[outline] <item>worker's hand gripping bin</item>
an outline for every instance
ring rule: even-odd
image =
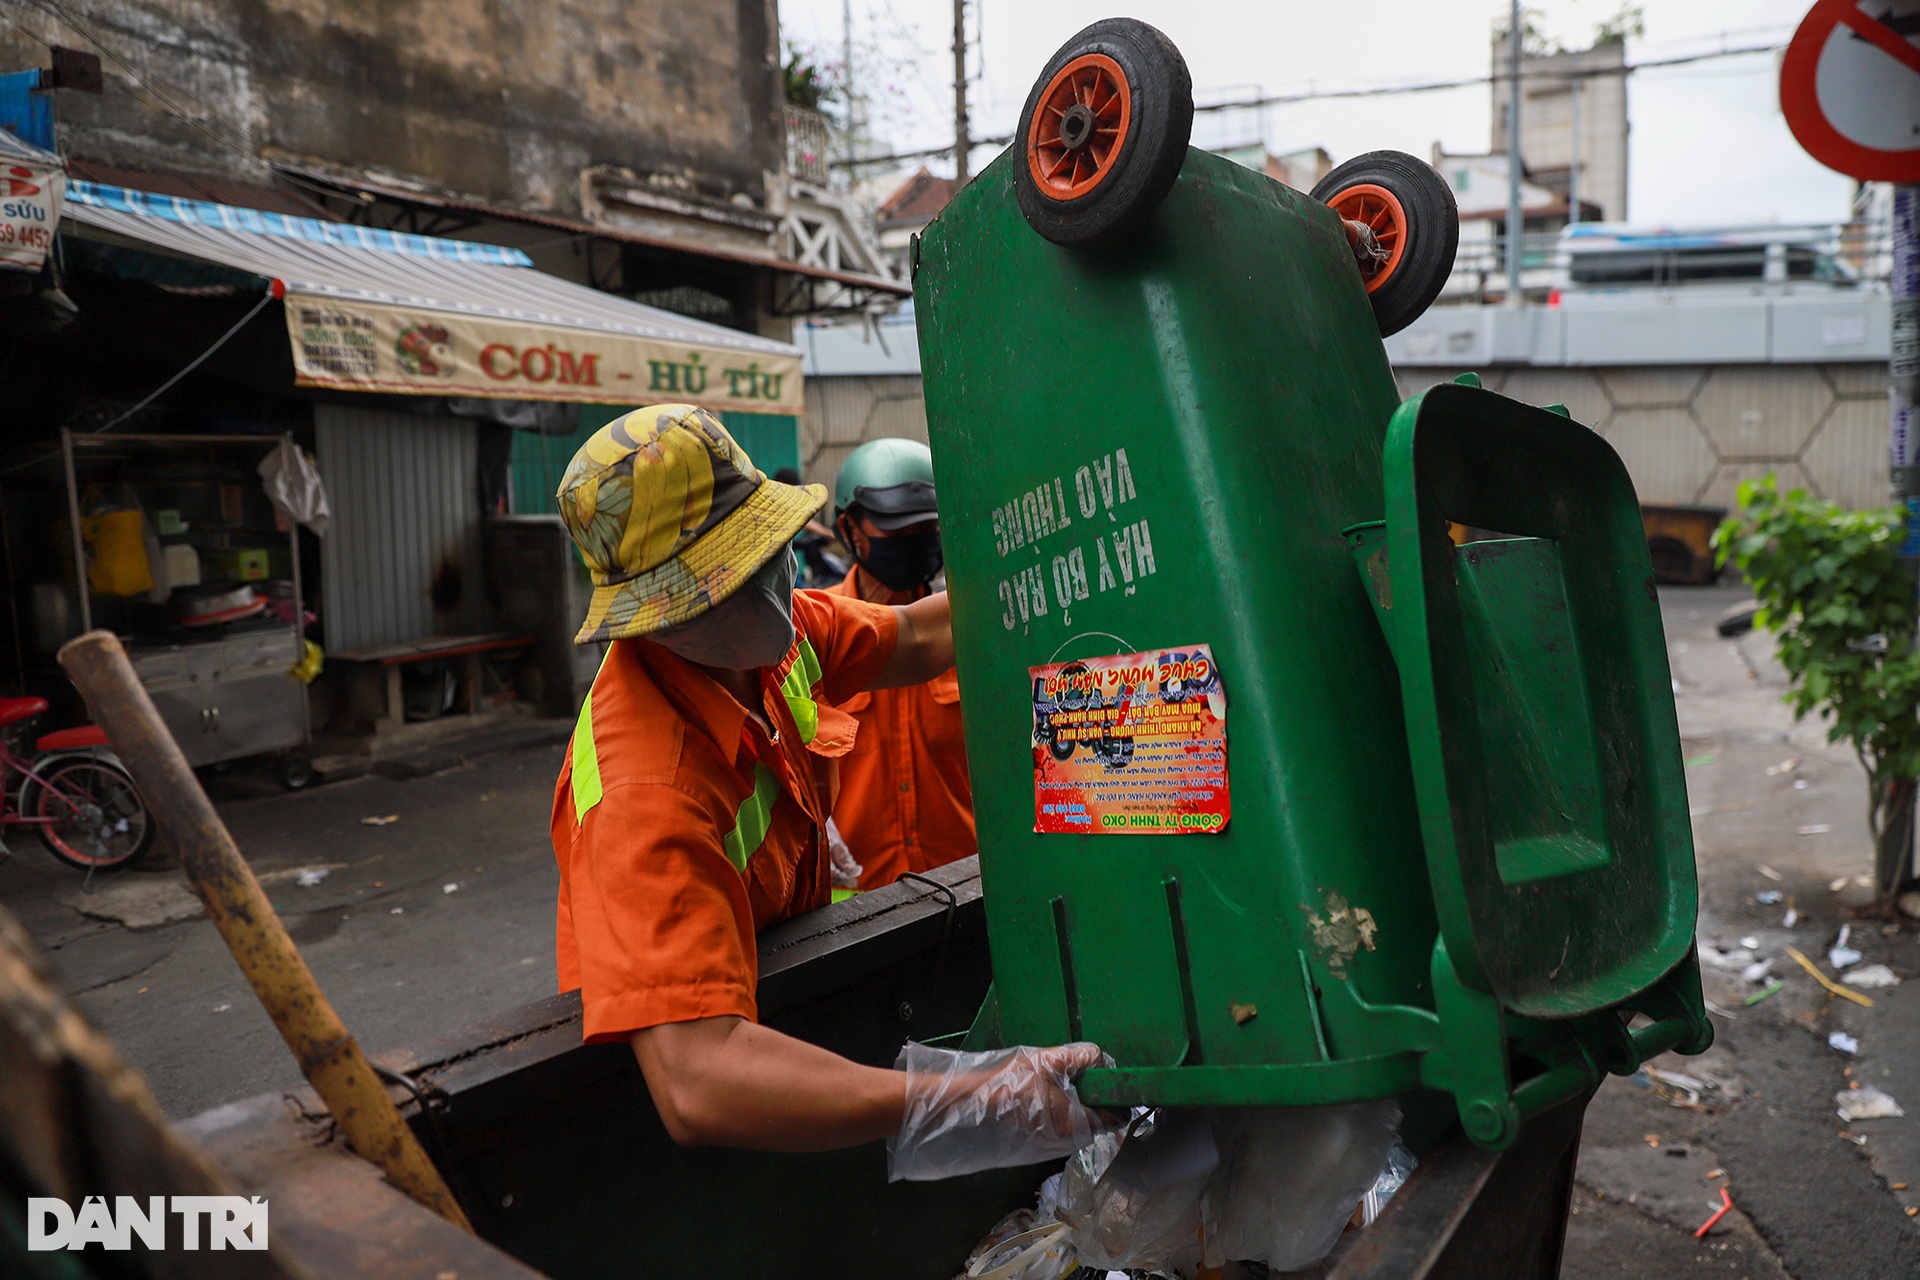
[[[1655,590],[1630,480],[1608,444],[1564,415],[1456,384],[1400,402],[1380,339],[1423,311],[1451,270],[1458,221],[1439,177],[1412,157],[1376,152],[1339,168],[1310,197],[1187,144],[1191,88],[1177,50],[1151,27],[1116,19],[1087,28],[1041,74],[1014,145],[959,194],[915,245],[915,296],[949,570],[997,994],[976,1030],[1018,1044],[1093,1039],[1119,1063],[1083,1076],[1081,1094],[1097,1104],[1309,1105],[1418,1094],[1451,1095],[1467,1134],[1487,1148],[1511,1144],[1524,1118],[1670,1047],[1697,1053],[1710,1043],[1693,952],[1696,884],[1675,716]],[[1504,531],[1456,546],[1451,529]]]

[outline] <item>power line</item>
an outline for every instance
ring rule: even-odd
[[[1491,84],[1496,77],[1488,74],[1476,77],[1340,90],[1323,90],[1265,96],[1195,106],[1195,113],[1226,110],[1259,108],[1325,99],[1348,99],[1457,89]],[[1731,48],[1607,67],[1558,71],[1539,70],[1523,73],[1522,80],[1584,80],[1626,75],[1646,69],[1687,64],[1728,57],[1777,52],[1783,47],[1780,43]]]
[[[1322,100],[1366,98],[1453,90],[1491,85],[1496,77],[1492,73],[1466,78],[1371,86],[1344,90],[1310,90],[1297,93],[1268,95],[1196,105],[1195,114],[1234,110],[1258,109]],[[1647,69],[1690,64],[1716,59],[1778,52],[1784,46],[1777,43],[1703,52],[1593,69],[1525,72],[1523,80],[1582,80],[1625,75]],[[953,143],[867,158],[857,162],[863,167],[944,156],[953,152]],[[974,139],[974,146],[1004,146],[1013,141],[1014,133]]]

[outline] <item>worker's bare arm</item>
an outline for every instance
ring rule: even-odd
[[[899,623],[895,650],[890,660],[868,687],[872,689],[903,687],[923,683],[953,667],[954,657],[949,596],[943,591],[903,606],[891,606]]]
[[[711,1145],[785,1151],[829,1150],[891,1137],[900,1129],[905,1107],[906,1075],[901,1072],[859,1065],[826,1050],[730,1015],[662,1025],[636,1032],[631,1042],[655,1105],[670,1135],[680,1145]]]

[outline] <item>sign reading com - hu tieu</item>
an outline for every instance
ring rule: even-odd
[[[176,1223],[171,1247],[186,1250],[265,1250],[268,1246],[268,1201],[262,1197],[178,1196],[116,1197],[110,1207],[105,1196],[87,1196],[77,1209],[61,1198],[29,1197],[27,1201],[28,1251],[82,1250],[95,1245],[107,1250],[126,1251],[137,1241],[148,1250],[163,1251],[169,1248],[169,1221]]]
[[[804,411],[800,358],[763,351],[730,350],[717,346],[702,350],[636,335],[532,324],[509,319],[440,312],[420,312],[375,304],[287,294],[286,307],[296,378],[299,385],[374,392],[619,404],[683,400],[712,409],[793,415]]]

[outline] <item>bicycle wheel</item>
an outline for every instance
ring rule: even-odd
[[[105,869],[125,865],[148,851],[156,832],[151,817],[130,776],[121,768],[98,759],[79,758],[50,765],[21,800],[23,814],[51,821],[33,824],[44,846],[59,861],[80,870]]]

